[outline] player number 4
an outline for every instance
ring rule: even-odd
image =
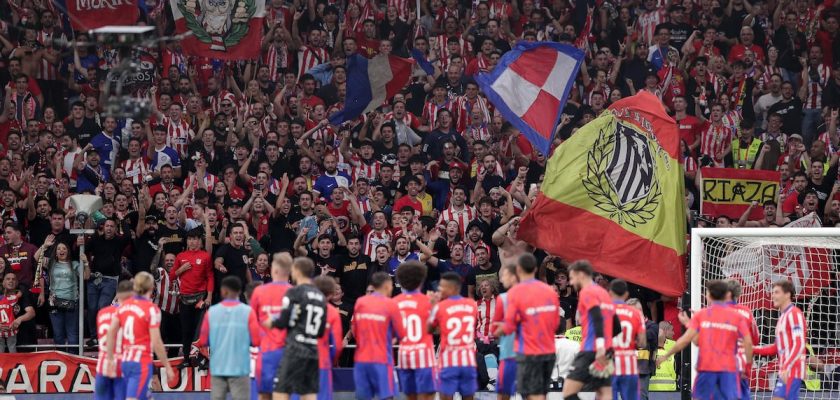
[[[126,319],[125,324],[122,330],[123,334],[123,339],[127,340],[129,343],[134,344],[135,337],[134,334],[134,316],[128,316]]]

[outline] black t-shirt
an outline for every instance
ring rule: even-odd
[[[344,301],[339,305],[333,304],[338,310],[341,320],[342,328],[342,332],[349,332],[351,327],[350,326],[353,314],[354,308],[354,303]]]
[[[214,282],[221,282],[222,279],[228,276],[235,276],[239,278],[244,285],[248,282],[247,275],[249,272],[248,266],[250,262],[250,252],[243,246],[239,248],[235,248],[230,244],[224,244],[216,252],[214,256],[214,264],[216,258],[221,258],[223,264],[227,271],[225,274],[214,268]],[[221,299],[219,290],[221,285],[215,285],[214,292],[214,303]]]
[[[570,294],[568,296],[561,294],[559,298],[561,308],[564,310],[565,318],[567,320],[575,321],[575,313],[577,308],[578,300],[577,294],[572,290],[570,290]]]
[[[327,257],[321,256],[317,251],[313,250],[308,255],[315,265],[315,268],[313,272],[313,277],[318,276],[330,276],[335,278],[340,282],[341,280],[340,257],[335,254],[331,254]]]
[[[123,237],[116,236],[110,239],[106,239],[103,235],[95,235],[87,245],[90,250],[91,257],[91,273],[99,272],[106,276],[121,276],[121,256],[128,241]]]
[[[296,234],[292,228],[292,224],[287,216],[282,215],[269,219],[268,234],[269,236],[267,249],[271,254],[283,251],[290,251],[296,238]]]
[[[157,239],[165,237],[169,238],[169,241],[163,246],[164,250],[164,254],[169,253],[177,254],[183,251],[186,247],[186,239],[185,232],[182,228],[178,227],[174,229],[170,228],[163,224],[158,227],[157,235]]]
[[[82,148],[86,146],[94,136],[100,133],[102,129],[95,121],[94,119],[84,118],[81,126],[77,128],[72,120],[65,123],[65,131],[68,136],[77,139],[79,148]]]
[[[341,280],[340,281],[342,289],[344,293],[344,300],[354,304],[357,299],[365,294],[366,289],[372,270],[370,257],[358,253],[355,257],[345,254],[338,255],[336,267],[340,269]]]
[[[498,264],[490,263],[490,269],[482,269],[481,267],[477,266],[470,272],[466,279],[466,284],[475,286],[476,293],[478,293],[478,287],[481,282],[488,279],[492,281],[496,288],[500,288],[499,279],[498,277],[500,268]]]
[[[781,131],[786,134],[790,135],[791,134],[801,132],[801,126],[803,105],[800,99],[793,97],[791,101],[788,102],[780,101],[771,106],[766,114],[778,113],[782,118],[782,126]]]
[[[34,319],[21,323],[17,335],[17,346],[34,344],[36,336],[35,331],[36,326],[35,319]],[[15,319],[19,318],[26,314],[26,308],[35,306],[34,302],[30,299],[30,295],[27,290],[22,290],[17,293],[18,299],[17,303],[12,309]]]
[[[38,245],[44,243],[45,239],[49,234],[51,230],[50,222],[48,217],[37,216],[33,219],[28,221],[29,242]]]
[[[684,23],[669,23],[668,26],[670,30],[671,34],[671,39],[670,44],[677,49],[681,49],[682,47],[690,36],[694,29],[691,25]]]
[[[287,291],[283,301],[283,307],[279,318],[273,321],[273,328],[287,329],[286,344],[286,355],[293,354],[295,357],[318,360],[318,352],[317,347],[318,339],[324,335],[325,331],[327,309],[325,296],[314,286],[310,284],[304,284],[295,287]]]
[[[132,259],[132,273],[135,274],[142,271],[150,272],[151,262],[157,251],[158,243],[157,239],[158,237],[156,233],[152,235],[147,231],[134,240]]]

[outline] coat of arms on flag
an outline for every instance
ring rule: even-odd
[[[511,124],[521,131],[538,150],[547,155],[557,126],[569,92],[574,85],[574,81],[584,56],[582,51],[569,45],[551,42],[519,42],[515,48],[504,55],[491,73],[477,75],[476,81],[491,102]]]
[[[599,272],[647,287],[669,296],[679,296],[685,288],[684,265],[686,221],[683,176],[679,163],[679,135],[676,123],[666,112],[659,99],[645,91],[614,103],[596,119],[582,127],[568,140],[559,146],[549,160],[540,193],[530,209],[523,214],[518,237],[551,254],[570,261],[588,259]]]
[[[178,34],[192,33],[182,40],[182,46],[185,54],[218,59],[253,59],[259,57],[262,37],[262,22],[265,12],[265,0],[170,0],[170,3]]]

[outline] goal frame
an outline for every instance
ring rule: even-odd
[[[756,228],[691,228],[689,271],[690,309],[699,310],[702,305],[702,297],[704,293],[702,286],[702,268],[703,252],[702,239],[709,237],[731,238],[738,237],[748,238],[753,237],[800,237],[804,239],[818,237],[835,237],[840,238],[840,228],[792,228],[778,227]],[[697,373],[694,367],[697,363],[698,352],[697,345],[691,344],[691,383],[693,387]]]

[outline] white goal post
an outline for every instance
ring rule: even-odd
[[[786,277],[793,282],[797,292],[795,302],[806,313],[808,342],[816,353],[809,361],[814,377],[821,379],[821,388],[817,391],[812,386],[808,392],[803,382],[803,398],[810,399],[831,397],[840,398],[840,385],[836,381],[834,368],[840,378],[840,298],[837,262],[840,257],[840,228],[817,228],[783,227],[779,228],[695,228],[691,230],[689,275],[690,308],[695,311],[705,306],[705,284],[707,280],[732,278],[740,280],[744,289],[739,301],[752,309],[758,325],[761,339],[759,344],[769,344],[774,340],[775,318],[770,293],[772,282]],[[755,358],[751,381],[754,398],[769,398],[775,381],[775,358]],[[692,363],[691,382],[696,378],[697,347],[692,345],[691,359]]]

